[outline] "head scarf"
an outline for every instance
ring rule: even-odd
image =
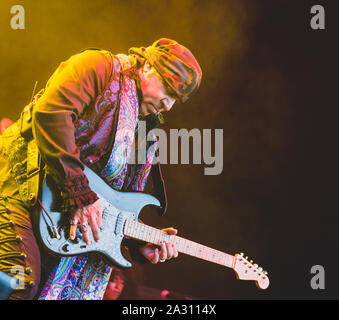
[[[146,59],[150,64],[160,75],[169,88],[174,92],[181,102],[185,102],[198,88],[201,82],[202,72],[200,67],[197,61],[191,52],[185,47],[175,41],[170,39],[163,38],[156,41],[150,47],[130,48],[129,50],[129,54]]]

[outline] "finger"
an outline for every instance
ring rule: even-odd
[[[178,257],[178,250],[176,245],[174,244],[172,244],[173,252],[173,257],[176,258]]]
[[[152,264],[157,264],[159,261],[159,250],[157,247],[154,251],[153,257],[152,257],[150,261],[151,261]]]
[[[98,227],[101,228],[102,226],[102,212],[100,206],[101,205],[98,205],[96,217]]]
[[[70,229],[70,239],[73,240],[75,239],[75,237],[78,225],[79,219],[77,216],[79,211],[78,209],[73,216],[72,219],[73,220],[72,223],[74,224],[71,224]]]
[[[72,240],[76,239],[75,238],[77,227],[77,223],[75,224],[70,226],[70,239]]]
[[[162,229],[162,231],[169,235],[176,235],[178,232],[178,230],[171,227],[169,228]]]
[[[83,236],[83,238],[87,245],[91,244],[90,243],[89,231],[89,227],[88,224],[87,219],[82,219],[81,224],[81,229]]]
[[[166,243],[167,255],[167,259],[169,259],[173,258],[174,254],[174,251],[171,243]]]
[[[97,223],[97,219],[96,215],[92,214],[90,217],[90,221],[89,221],[91,229],[93,236],[93,237],[96,242],[99,241],[100,237],[100,231]]]
[[[160,259],[162,260],[166,260],[167,256],[167,248],[165,243],[164,241],[161,245],[160,255]]]

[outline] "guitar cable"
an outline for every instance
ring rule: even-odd
[[[39,204],[43,210],[44,213],[46,214],[50,221],[52,225],[51,229],[52,229],[54,236],[58,239],[60,239],[60,235],[52,219],[45,208],[44,207],[41,202],[40,199],[37,199],[37,200]]]

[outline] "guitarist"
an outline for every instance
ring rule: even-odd
[[[185,102],[199,87],[202,73],[198,63],[190,51],[175,41],[163,38],[146,48],[131,48],[128,55],[121,54],[115,55],[106,50],[88,49],[61,63],[49,80],[44,89],[39,92],[21,114],[20,118],[0,136],[0,270],[13,276],[16,272],[22,286],[13,292],[9,299],[103,299],[113,268],[94,256],[59,258],[45,283],[42,270],[47,264],[45,255],[38,246],[34,232],[34,218],[40,210],[38,196],[41,191],[42,178],[45,173],[52,177],[60,193],[59,211],[69,215],[71,239],[79,227],[87,244],[92,231],[94,241],[100,241],[101,212],[97,195],[90,189],[87,178],[83,173],[83,163],[99,174],[113,189],[125,191],[143,191],[156,150],[156,140],[148,142],[145,163],[131,165],[128,160],[131,153],[139,117],[146,119],[149,129],[160,123],[162,112],[170,111],[176,101]],[[156,263],[177,257],[177,248],[165,242],[159,248],[132,240],[126,239],[125,244],[135,261]],[[177,230],[168,227],[164,232],[176,235]]]

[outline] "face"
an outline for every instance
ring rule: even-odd
[[[140,84],[140,88],[142,92],[142,100],[140,104],[139,112],[145,116],[151,114],[156,114],[160,112],[165,112],[170,111],[176,100],[175,100],[166,87],[163,82],[160,75],[156,71],[155,69],[150,66],[147,61],[144,66],[139,70]]]

